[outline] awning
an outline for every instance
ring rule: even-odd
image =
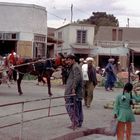
[[[88,44],[82,45],[84,44],[70,44],[71,48],[76,49],[84,49],[82,50],[86,49],[84,50],[89,50],[93,48],[94,47]]]
[[[72,48],[73,53],[80,54],[89,54],[90,52],[90,48]]]
[[[54,45],[54,43],[49,43],[48,41],[47,45],[50,46]]]
[[[137,47],[133,48],[131,48],[129,49],[137,53],[140,53],[140,48],[139,47],[135,48]]]
[[[97,47],[95,47],[92,53],[95,55],[98,55],[96,54],[101,55],[109,55],[116,56],[114,55],[119,56],[127,56],[128,50],[128,48],[121,47],[111,48]]]
[[[47,43],[62,44],[63,42],[64,41],[51,37],[49,37],[48,35],[47,39]]]

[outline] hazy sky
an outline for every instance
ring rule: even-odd
[[[129,26],[132,27],[140,27],[140,2],[139,0],[3,0],[5,1],[0,0],[0,2],[6,2],[21,3],[34,4],[39,5],[45,7],[48,13],[48,26],[51,27],[56,27],[56,28],[64,25],[68,23],[70,23],[71,17],[71,4],[73,4],[73,16],[72,20],[75,21],[76,21],[79,19],[85,19],[89,18],[92,14],[92,12],[105,12],[108,14],[113,14],[119,21],[119,23],[121,27],[126,27],[128,24],[128,20],[127,20],[129,17]]]

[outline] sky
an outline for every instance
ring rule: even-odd
[[[4,0],[0,0],[0,2],[6,2],[19,3],[34,4],[42,6],[46,8],[47,12],[47,21],[48,27],[52,27],[57,28],[69,23],[72,21],[73,22],[78,20],[79,19],[81,20],[89,18],[91,15],[92,17],[92,12],[105,12],[108,14],[112,14],[118,19],[120,28],[121,27],[140,27],[140,12],[139,8],[140,2],[139,0]],[[71,11],[71,5],[73,5],[72,12]]]

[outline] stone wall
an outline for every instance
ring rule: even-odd
[[[30,41],[18,41],[17,44],[17,54],[21,56],[21,57],[25,56],[23,57],[31,57],[32,59],[33,55],[32,42]]]

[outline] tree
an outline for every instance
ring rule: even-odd
[[[91,24],[96,25],[95,30],[95,32],[97,32],[99,27],[102,26],[111,26],[118,27],[119,25],[118,19],[115,19],[117,18],[113,16],[115,15],[110,14],[106,14],[106,12],[93,12],[91,17],[90,17],[87,19],[81,20],[83,21],[78,20],[77,22],[79,23],[86,24]]]

